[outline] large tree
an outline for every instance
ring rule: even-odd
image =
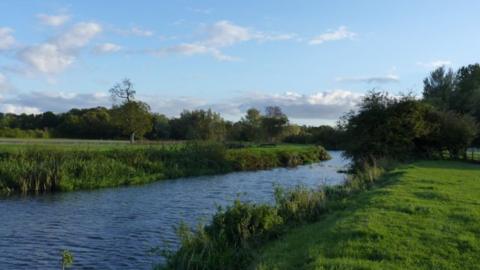
[[[254,108],[251,108],[247,110],[246,116],[241,119],[240,123],[242,131],[243,138],[241,139],[248,141],[258,141],[262,139],[263,138],[262,125],[262,117],[261,112]]]
[[[214,112],[210,110],[198,110],[188,111],[186,110],[182,112],[179,118],[171,120],[170,124],[171,126],[171,131],[173,138],[177,139],[206,140],[224,140],[227,131],[225,122],[219,114]]]
[[[131,101],[129,102],[125,102],[119,106],[114,106],[112,110],[115,121],[117,125],[122,131],[124,135],[129,135],[131,143],[134,143],[136,137],[143,137],[143,135],[152,130],[152,116],[149,105],[143,102],[137,101]]]
[[[464,114],[469,114],[475,117],[480,122],[480,64],[473,64],[461,68],[457,71],[456,82],[456,87],[454,97],[453,109],[459,113]]]
[[[152,129],[152,117],[149,105],[143,102],[138,101],[134,101],[136,91],[134,90],[133,83],[128,79],[124,79],[122,83],[118,83],[111,88],[110,92],[114,101],[121,99],[121,104],[113,106],[113,113],[116,124],[120,127],[125,135],[129,135],[131,143],[134,143],[136,135],[137,136],[141,137]]]
[[[266,115],[262,119],[262,125],[264,129],[269,141],[273,142],[277,141],[287,125],[288,125],[288,119],[286,115],[282,111],[280,107],[276,106],[270,106],[266,108]]]
[[[447,70],[443,66],[438,68],[430,73],[429,77],[424,79],[424,88],[423,92],[424,100],[429,103],[441,110],[450,110],[452,106],[452,95],[455,89],[455,74],[451,69]]]

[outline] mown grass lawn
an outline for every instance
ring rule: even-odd
[[[480,269],[480,165],[449,161],[423,161],[400,167],[385,177],[379,186],[342,202],[320,222],[296,228],[280,239],[266,246],[262,251],[256,265],[256,269]]]

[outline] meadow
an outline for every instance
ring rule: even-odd
[[[451,161],[420,161],[409,165],[405,165],[394,170],[381,180],[378,187],[338,202],[333,208],[321,221],[295,228],[279,239],[269,243],[263,248],[254,268],[259,269],[477,269],[480,258],[480,231],[478,225],[480,221],[479,195],[480,191],[480,165]]]
[[[53,192],[142,184],[158,180],[194,176],[226,173],[236,171],[265,169],[284,166],[294,166],[329,159],[328,153],[321,147],[316,146],[294,145],[260,146],[250,145],[230,146],[219,143],[203,142],[193,142],[141,144],[130,145],[122,142],[114,141],[46,140],[7,140],[8,143],[0,143],[0,193],[6,193]]]

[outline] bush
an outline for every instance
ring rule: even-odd
[[[278,187],[275,190],[275,196],[276,206],[281,216],[285,221],[286,223],[293,224],[313,221],[318,219],[320,215],[324,213],[325,209],[326,196],[323,190],[311,190],[300,186],[288,191]]]
[[[252,250],[265,241],[279,234],[283,219],[279,216],[276,208],[264,205],[257,205],[235,201],[233,205],[224,210],[221,209],[215,214],[211,225],[204,227],[199,227],[195,233],[191,232],[185,225],[181,225],[177,231],[181,240],[181,247],[176,253],[167,253],[167,264],[161,268],[170,269],[203,269],[207,270],[222,269],[245,269],[253,257]]]

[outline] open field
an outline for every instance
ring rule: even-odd
[[[270,243],[263,249],[256,265],[256,269],[477,269],[480,258],[480,176],[480,165],[450,161],[423,161],[400,167],[385,177],[380,187],[359,194],[340,202],[321,221],[294,229],[280,239]]]

